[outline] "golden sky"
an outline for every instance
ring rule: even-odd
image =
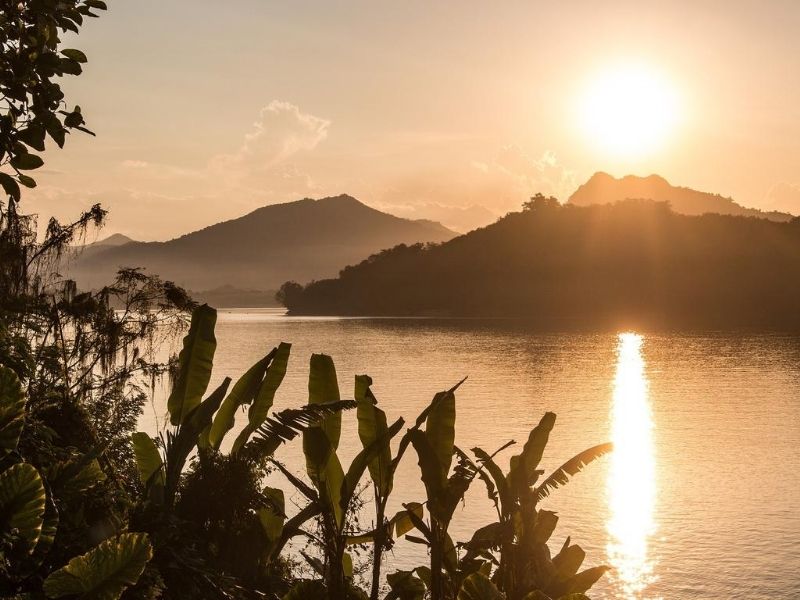
[[[401,2],[110,0],[108,13],[88,24],[80,38],[69,42],[89,54],[84,76],[65,82],[69,100],[80,104],[96,137],[72,135],[64,151],[48,151],[37,190],[25,199],[31,209],[65,218],[97,200],[113,210],[106,233],[121,232],[143,240],[166,239],[273,203],[345,193],[400,216],[437,219],[459,229],[514,209],[538,190],[565,199],[596,170],[618,175],[659,173],[674,184],[731,196],[743,205],[800,212],[800,0],[615,1]]]

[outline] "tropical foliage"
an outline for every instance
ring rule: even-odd
[[[547,412],[505,474],[494,460],[509,444],[492,454],[475,447],[472,459],[455,445],[456,393],[461,383],[438,395],[392,445],[406,423],[401,418],[390,424],[372,391],[369,376],[356,376],[353,400],[342,400],[334,363],[328,355],[311,355],[307,405],[270,413],[275,394],[287,370],[291,346],[283,344],[269,351],[233,384],[229,378],[208,394],[216,345],[214,334],[216,311],[204,305],[195,310],[180,356],[179,367],[168,403],[171,426],[155,439],[141,432],[131,436],[143,489],[135,526],[155,540],[148,580],[160,581],[160,597],[250,597],[258,592],[289,598],[429,598],[437,600],[461,598],[577,598],[604,574],[605,566],[578,571],[585,553],[568,541],[552,559],[547,542],[558,520],[553,512],[538,509],[537,502],[610,449],[608,443],[585,450],[542,480],[539,464],[556,418]],[[498,517],[461,544],[453,540],[448,531],[453,514],[476,478],[485,485]],[[386,511],[397,468],[409,447],[416,453],[427,496],[389,517]],[[429,563],[412,570],[384,574],[383,554],[401,537],[429,548]],[[361,449],[346,469],[338,455],[343,416],[355,408]],[[302,436],[307,479],[291,471],[274,456],[282,444]],[[367,591],[358,586],[351,549],[369,548],[368,564],[372,577]],[[264,484],[269,470],[280,472],[291,486],[289,492]],[[226,435],[235,429],[235,410],[248,406],[247,421],[233,440]],[[357,497],[368,472],[373,502],[365,504]],[[286,496],[304,496],[306,504],[287,515]],[[363,505],[374,510],[373,527],[362,530]],[[306,550],[286,550],[295,537],[307,540]],[[312,577],[299,575],[293,562],[303,558]]]

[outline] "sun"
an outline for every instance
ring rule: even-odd
[[[583,133],[597,150],[613,157],[629,159],[643,158],[662,148],[667,142],[673,133],[678,121],[679,113],[677,90],[667,77],[656,69],[647,65],[637,64],[627,64],[600,71],[590,78],[580,99],[579,116]]]

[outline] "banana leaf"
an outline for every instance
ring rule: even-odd
[[[289,359],[291,344],[282,342],[276,349],[257,394],[248,412],[248,423],[236,438],[232,450],[236,454],[246,444],[250,437],[265,421],[273,404],[275,395],[285,376]]]
[[[179,355],[179,370],[167,404],[172,425],[178,426],[194,408],[199,405],[210,381],[216,347],[214,332],[217,316],[216,310],[205,304],[193,310],[190,328],[183,341],[183,348]]]

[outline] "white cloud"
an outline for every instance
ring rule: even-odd
[[[123,168],[134,169],[142,169],[148,167],[149,163],[145,161],[139,160],[129,159],[122,161],[121,165]]]
[[[233,169],[250,173],[268,170],[300,153],[313,150],[327,137],[330,121],[304,112],[297,106],[285,101],[274,100],[260,110],[259,118],[253,125],[253,130],[245,135],[243,144],[236,153],[216,156],[211,162],[218,167],[228,170]]]

